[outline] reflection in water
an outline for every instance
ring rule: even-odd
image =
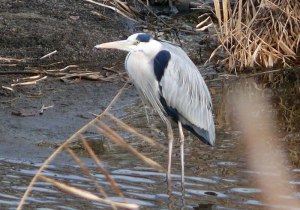
[[[112,191],[104,175],[99,173],[97,169],[90,163],[90,168],[97,181],[106,191],[111,199],[117,201],[127,201],[141,205],[143,209],[155,209],[159,208],[180,209],[185,202],[185,208],[196,209],[261,209],[263,205],[261,198],[262,190],[255,187],[250,175],[257,172],[248,169],[245,154],[239,143],[239,137],[240,133],[230,126],[236,119],[234,109],[226,97],[237,89],[246,88],[260,89],[262,94],[272,102],[271,106],[266,108],[258,107],[262,112],[271,112],[276,114],[278,121],[279,135],[287,145],[295,167],[290,171],[294,177],[299,177],[299,147],[300,98],[299,75],[285,75],[277,76],[275,73],[272,77],[265,75],[256,78],[227,82],[223,82],[223,88],[218,88],[219,84],[211,84],[211,88],[216,88],[217,92],[214,96],[217,130],[217,145],[212,148],[202,144],[191,136],[187,134],[186,147],[186,181],[184,202],[182,198],[182,192],[180,180],[180,166],[179,157],[177,153],[173,159],[172,191],[171,195],[167,190],[167,184],[165,180],[165,174],[146,167],[134,157],[111,143],[107,146],[106,151],[101,157],[126,198],[117,197]],[[0,178],[0,209],[14,209],[32,177],[38,169],[39,165],[23,163],[19,163],[15,161],[0,160],[1,173]],[[28,199],[30,208],[67,209],[83,209],[108,208],[104,205],[76,198],[70,195],[61,192],[48,183],[42,182],[37,182],[34,187],[34,191]],[[160,139],[160,143],[167,145],[164,134],[164,127],[159,118],[151,115],[150,127],[144,115],[144,108],[138,105],[126,108],[126,114],[122,113],[122,119],[129,124],[140,129],[149,136]],[[92,192],[96,191],[92,181],[83,175],[82,171],[77,167],[52,165],[47,168],[44,175]],[[167,152],[152,148],[137,140],[128,134],[126,139],[137,149],[165,166],[167,158]],[[299,178],[289,181],[299,192]],[[179,152],[179,145],[175,144],[174,152]],[[256,85],[253,79],[262,83],[264,85]],[[300,193],[296,192],[294,196],[300,198]],[[136,113],[133,118],[131,113]]]
[[[260,94],[263,98],[267,99],[270,103],[268,107],[255,107],[262,115],[267,112],[275,115],[277,124],[274,128],[275,134],[282,139],[278,141],[284,140],[291,158],[291,162],[298,168],[300,165],[300,91],[300,73],[298,69],[293,71],[284,71],[265,74],[259,74],[256,76],[222,82],[222,89],[218,89],[221,93],[214,98],[215,100],[216,123],[218,127],[227,129],[232,127],[233,124],[238,124],[237,120],[236,111],[234,106],[235,98],[228,96],[233,95],[237,95],[241,89],[252,90],[254,94]],[[250,98],[254,96],[250,94]]]

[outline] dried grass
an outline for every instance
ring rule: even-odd
[[[300,2],[297,0],[248,0],[250,1],[237,0],[232,9],[230,0],[223,0],[221,4],[219,0],[214,0],[215,13],[219,27],[215,29],[220,44],[211,55],[210,59],[216,55],[216,52],[221,50],[226,57],[219,62],[227,64],[230,71],[235,71],[247,68],[260,67],[288,67],[296,63],[299,58],[300,40]],[[139,20],[139,13],[125,1],[102,1],[103,3],[96,2],[91,0],[84,0],[113,10],[127,18],[135,21]],[[151,8],[140,0],[138,0],[139,6],[147,9],[149,13],[162,22],[166,27],[175,31],[179,29],[168,24],[154,13]],[[196,26],[196,31],[203,31],[213,26],[212,20],[208,17]]]
[[[45,66],[45,70],[42,66],[36,67],[29,67],[25,70],[16,70],[18,71],[10,70],[0,71],[0,75],[35,75],[33,76],[29,76],[15,79],[14,82],[10,84],[10,87],[3,87],[14,92],[14,88],[20,86],[29,86],[36,85],[42,81],[48,79],[46,78],[53,77],[58,78],[62,81],[66,83],[73,83],[83,79],[86,80],[98,81],[111,82],[118,80],[119,81],[127,81],[127,77],[126,73],[114,70],[115,66],[109,67],[105,67],[102,69],[106,70],[106,73],[102,73],[89,70],[85,69],[78,65],[68,65],[62,68],[55,68],[47,69],[51,66],[52,67],[61,63],[56,63]],[[0,59],[0,67],[2,64],[7,64],[7,61],[11,63],[8,65],[13,65],[13,67],[16,67],[20,61],[7,59]],[[13,64],[10,62],[16,62]]]
[[[108,139],[127,150],[135,156],[150,166],[155,168],[160,171],[166,171],[161,165],[139,152],[124,140],[121,135],[107,125],[104,121],[104,116],[108,117],[111,120],[128,132],[133,134],[147,142],[153,146],[157,146],[161,148],[165,147],[157,143],[152,139],[141,134],[140,133],[109,113],[110,108],[114,105],[121,94],[126,87],[127,83],[119,91],[111,102],[103,112],[80,129],[55,150],[41,166],[33,178],[22,198],[17,209],[22,209],[36,182],[40,180],[51,183],[52,185],[61,190],[78,197],[89,200],[100,202],[109,205],[114,209],[122,208],[129,209],[137,209],[139,205],[123,202],[114,202],[109,199],[107,193],[96,178],[92,173],[89,168],[72,149],[71,143],[79,139],[87,153],[97,166],[100,173],[104,175],[106,179],[110,184],[112,191],[120,197],[124,197],[116,182],[106,169],[102,166],[101,161],[94,151],[89,145],[84,136],[84,132],[90,130],[97,130],[99,134],[106,136]],[[78,165],[85,176],[89,178],[96,188],[98,192],[97,194],[78,188],[66,183],[62,183],[61,181],[46,177],[43,172],[48,165],[62,152],[67,152]]]
[[[129,7],[125,1],[115,0],[111,1],[103,0],[101,2],[90,0],[85,0],[83,1],[87,2],[112,10],[126,18],[127,18],[132,21],[137,22],[136,17],[136,16],[138,13],[131,7]]]
[[[129,209],[138,209],[138,205],[134,204],[130,204],[117,202],[114,202],[108,199],[104,199],[88,191],[80,189],[81,188],[71,186],[61,182],[57,181],[53,179],[40,174],[38,177],[41,180],[52,184],[57,187],[57,188],[70,194],[72,194],[78,197],[93,201],[95,201],[109,205],[111,205],[113,209],[117,209],[116,207],[124,208]]]
[[[281,66],[285,67],[289,66],[299,58],[300,30],[300,2],[297,0],[265,0],[257,1],[253,0],[247,1],[238,0],[232,9],[229,0],[223,0],[221,6],[218,0],[214,0],[215,14],[217,18],[219,29],[217,32],[218,39],[221,44],[216,50],[222,49],[225,54],[225,58],[221,62],[227,64],[230,70],[238,69],[240,70],[247,67],[266,67]]]

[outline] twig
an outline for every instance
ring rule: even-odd
[[[46,110],[50,108],[53,108],[54,106],[55,105],[45,106],[43,103],[41,110],[40,108],[39,113],[41,116],[44,112],[44,110]]]
[[[25,77],[16,79],[16,82],[26,81],[31,80],[35,80],[41,78],[41,75],[35,75],[33,76]]]
[[[103,67],[103,69],[107,71],[111,71],[111,72],[119,74],[120,72],[113,69],[115,67]]]
[[[66,66],[66,67],[59,70],[60,71],[65,71],[71,68],[77,68],[80,66],[76,65],[70,65]]]
[[[3,86],[2,85],[2,89],[8,90],[12,92],[14,92],[14,91],[11,87]]]
[[[197,28],[196,31],[204,31],[209,28],[213,26],[213,23],[211,23],[207,25],[202,27],[203,28]]]
[[[45,76],[41,78],[33,81],[24,82],[16,83],[11,84],[11,87],[20,86],[25,86],[29,85],[38,84],[36,83],[47,78],[47,76]]]
[[[23,62],[27,59],[20,59],[12,58],[8,58],[0,57],[0,62],[3,62],[1,61],[10,63],[13,62]]]
[[[67,79],[75,77],[80,77],[92,75],[96,75],[100,73],[97,72],[87,72],[83,73],[78,73],[68,74],[60,78],[63,79]]]
[[[121,208],[138,209],[138,205],[136,204],[131,204],[116,202],[112,201],[108,199],[101,198],[96,195],[89,192],[76,187],[71,186],[47,177],[43,175],[39,174],[38,177],[40,179],[44,181],[52,184],[58,188],[62,190],[70,193],[76,196],[90,200],[99,202],[104,203],[108,205],[117,206]]]
[[[54,51],[49,53],[45,55],[40,58],[41,60],[51,56],[52,55],[57,53],[57,50]]]
[[[116,8],[102,3],[96,2],[92,0],[84,0],[84,1],[95,4],[100,6],[105,7],[114,11],[133,21],[136,22],[137,22],[136,20],[130,17],[124,13],[120,10]]]

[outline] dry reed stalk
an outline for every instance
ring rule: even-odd
[[[97,123],[97,124],[98,125],[94,124],[93,125],[97,131],[98,131],[114,142],[122,147],[127,150],[141,160],[152,167],[158,170],[159,171],[165,171],[165,170],[161,165],[149,158],[144,155],[138,151],[126,142],[120,135],[110,128],[104,123],[98,120]]]
[[[97,2],[98,1],[88,0],[83,0],[85,1],[102,7],[110,9],[127,18],[132,21],[137,22],[133,17],[132,19],[133,11],[123,2],[118,0],[110,1],[103,1],[103,3]]]
[[[38,180],[39,179],[52,184],[56,187],[63,191],[67,192],[76,196],[82,198],[89,200],[100,202],[105,204],[121,208],[130,209],[137,209],[140,207],[136,204],[130,204],[118,202],[115,202],[108,199],[104,199],[94,194],[76,187],[70,186],[61,182],[59,182],[55,180],[39,174],[38,176]]]
[[[248,87],[230,97],[235,99],[234,105],[237,109],[238,125],[242,132],[242,137],[249,166],[254,172],[254,180],[259,188],[262,189],[262,197],[267,209],[272,209],[276,208],[285,209],[296,209],[300,208],[300,202],[293,195],[294,193],[289,182],[291,178],[286,164],[287,158],[283,151],[279,141],[276,141],[276,137],[273,131],[275,125],[273,125],[274,119],[270,112],[270,110],[266,111],[270,105],[267,103],[266,99],[261,96],[257,90],[249,91],[249,87]],[[288,198],[284,197],[286,196],[291,196]]]
[[[53,51],[41,57],[40,60],[44,59],[53,55],[57,53],[59,51],[56,50],[54,51]]]
[[[16,81],[18,82],[22,80],[22,81],[31,80],[39,79],[41,76],[39,75],[34,75],[36,76],[32,76],[20,78],[19,77]]]
[[[94,80],[98,80],[102,78],[103,76],[98,72],[90,72],[83,71],[79,72],[66,74],[65,76],[60,77],[60,79],[64,81],[75,78],[84,78]]]
[[[112,189],[115,191],[118,196],[123,197],[125,197],[124,196],[121,191],[119,187],[118,187],[116,182],[113,178],[109,173],[104,167],[101,163],[99,158],[96,155],[92,149],[82,135],[81,136],[81,140],[84,146],[88,153],[96,164],[98,168],[104,175],[111,185]]]
[[[275,65],[288,66],[297,60],[299,56],[300,32],[300,2],[297,0],[264,0],[258,1],[252,0],[246,1],[238,0],[232,10],[230,6],[230,1],[226,0],[222,0],[222,9],[218,0],[214,0],[215,14],[218,20],[219,30],[216,29],[218,38],[221,44],[217,49],[223,49],[226,55],[222,62],[227,63],[230,70],[237,68],[240,69],[247,67],[272,67]]]
[[[69,146],[70,145],[66,145],[65,148],[66,151],[70,154],[74,161],[78,164],[85,175],[86,176],[92,180],[94,185],[96,186],[96,188],[100,194],[101,193],[104,197],[105,198],[107,198],[107,195],[103,188],[97,182],[97,181],[94,176],[93,177],[87,165],[79,159],[79,158]]]
[[[151,159],[147,157],[135,149],[130,145],[116,132],[110,128],[103,122],[100,120],[103,116],[107,115],[118,125],[126,131],[134,134],[153,145],[163,148],[165,147],[157,143],[153,140],[147,137],[140,134],[132,128],[128,126],[120,120],[119,120],[109,113],[108,112],[112,105],[113,105],[127,85],[127,82],[123,87],[117,94],[105,110],[101,114],[96,116],[95,118],[80,129],[68,139],[59,147],[55,150],[51,156],[43,163],[36,174],[31,181],[28,187],[21,200],[17,209],[21,209],[26,199],[31,191],[34,184],[39,178],[43,180],[51,183],[60,189],[67,192],[80,197],[101,202],[107,204],[111,205],[115,209],[123,205],[117,202],[113,202],[107,199],[106,193],[102,187],[98,184],[96,178],[93,176],[88,168],[73,151],[70,149],[69,144],[75,139],[81,139],[81,141],[88,154],[89,154],[96,164],[101,173],[105,175],[106,178],[111,185],[111,187],[120,197],[124,197],[116,182],[104,168],[99,159],[94,152],[85,139],[83,133],[88,129],[95,128],[100,133],[104,135],[114,142],[126,149],[131,153],[152,167],[157,169],[160,171],[164,171],[163,167],[159,164]],[[97,189],[105,198],[101,198],[96,195],[91,193],[69,185],[67,185],[59,181],[45,177],[46,176],[41,175],[42,172],[46,167],[64,148],[67,151],[73,159],[80,167],[84,174],[91,179],[91,180],[95,185]],[[124,208],[136,208],[139,206],[132,204],[124,204]]]
[[[157,147],[163,150],[166,150],[166,147],[163,145],[154,140],[153,139],[141,134],[138,132],[133,128],[129,126],[121,120],[117,118],[108,112],[106,115],[108,116],[122,128],[128,132],[135,135],[145,141],[152,145]]]
[[[71,68],[79,68],[79,66],[77,65],[69,65],[63,68],[58,70],[58,71],[62,72],[63,71],[69,70]],[[49,69],[48,71],[50,71]]]
[[[71,156],[74,160],[80,167],[82,171],[83,171],[85,175],[93,181],[93,183],[98,191],[100,193],[103,195],[105,200],[109,200],[105,191],[98,183],[96,179],[92,174],[89,169],[84,162],[82,162],[79,158],[67,144],[65,147],[66,150]],[[61,190],[68,191],[68,189],[65,189],[65,185],[61,185],[62,183],[58,181],[56,181],[59,185],[60,183],[60,187],[59,187]],[[113,201],[111,204],[110,202],[111,207],[115,210],[118,209]],[[78,196],[82,196],[83,197],[80,192],[79,192]],[[74,187],[77,189],[79,188]]]
[[[14,62],[17,63],[24,62],[27,60],[25,59],[20,59],[12,58],[4,57],[0,57],[0,63],[3,63],[1,62],[6,63],[10,63]]]
[[[56,156],[64,149],[66,145],[73,141],[81,134],[91,127],[93,124],[104,116],[106,112],[108,112],[115,103],[122,93],[126,87],[127,85],[127,81],[124,85],[118,92],[103,112],[95,118],[81,128],[68,139],[55,150],[44,162],[38,170],[32,179],[21,199],[18,205],[17,210],[21,210],[24,205],[27,198],[32,190],[33,187],[39,177],[45,169]]]
[[[20,82],[11,84],[11,87],[22,86],[34,85],[41,81],[46,79],[47,77],[48,76],[40,77],[42,76],[38,76],[38,79],[35,79],[31,81],[24,82]]]
[[[5,86],[1,86],[1,88],[9,91],[14,92],[14,91],[15,90],[10,87]]]

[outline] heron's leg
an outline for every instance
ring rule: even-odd
[[[147,110],[147,106],[143,101],[144,107],[145,112],[148,125],[150,125],[150,118]]]
[[[167,129],[168,133],[168,139],[169,141],[168,148],[169,146],[168,151],[168,162],[167,177],[167,181],[170,182],[171,180],[171,167],[172,157],[173,143],[174,139],[173,132],[171,124],[172,123],[168,120],[166,120]]]
[[[181,122],[179,121],[178,120],[178,124],[180,139],[180,146],[181,162],[181,178],[183,189],[184,187],[184,178],[185,180],[184,175],[184,136]]]

